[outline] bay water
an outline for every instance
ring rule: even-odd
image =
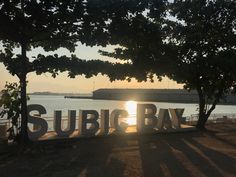
[[[54,95],[30,95],[30,99],[27,104],[39,104],[45,107],[47,111],[46,115],[43,116],[48,117],[53,117],[54,111],[55,110],[61,110],[63,116],[67,116],[68,110],[76,110],[78,115],[78,110],[97,110],[99,113],[101,109],[109,109],[110,112],[115,109],[123,109],[127,110],[129,114],[135,116],[136,114],[136,108],[137,104],[154,104],[157,108],[157,112],[158,112],[160,108],[166,109],[171,108],[183,108],[185,109],[183,115],[185,117],[193,115],[198,113],[198,106],[195,102],[194,104],[180,103],[156,102],[144,102],[129,100],[130,101],[108,100],[104,100],[82,99],[72,99],[64,98],[64,96]],[[236,114],[236,105],[217,105],[215,110],[214,110],[212,114]]]
[[[197,118],[198,110],[198,105],[196,104],[177,103],[159,102],[144,102],[129,100],[130,101],[108,100],[104,100],[82,99],[71,99],[65,98],[61,95],[30,95],[30,99],[27,104],[37,104],[41,105],[45,107],[47,112],[46,114],[42,115],[42,118],[46,119],[48,123],[49,130],[53,131],[53,118],[55,110],[61,110],[64,121],[63,119],[62,127],[67,127],[67,122],[68,110],[76,110],[76,121],[78,121],[79,110],[95,110],[99,112],[100,115],[100,109],[108,109],[110,113],[114,110],[117,109],[127,110],[129,116],[119,121],[125,122],[130,125],[136,125],[136,114],[137,104],[154,104],[157,108],[157,115],[160,109],[177,108],[183,108],[184,110],[183,117],[186,117],[189,121],[193,120]],[[216,108],[211,115],[210,119],[214,119],[221,118],[225,116],[232,118],[236,118],[236,105],[217,105]],[[6,122],[2,119],[0,123]],[[78,123],[76,123],[76,128],[78,128]],[[28,125],[32,128],[32,124]]]

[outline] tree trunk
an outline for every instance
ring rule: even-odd
[[[196,128],[201,131],[202,131],[206,130],[205,125],[208,119],[209,118],[205,115],[201,116],[200,115],[196,126]]]
[[[205,124],[208,118],[206,115],[205,110],[205,104],[206,104],[203,92],[202,92],[201,88],[197,88],[197,90],[199,98],[199,116],[196,127],[197,129],[203,131],[201,130],[205,130]]]
[[[219,92],[219,95],[215,97],[215,99],[212,104],[212,105],[208,111],[206,108],[206,104],[209,104],[207,103],[206,103],[205,99],[205,95],[204,94],[200,88],[198,88],[197,91],[198,91],[199,101],[199,118],[197,123],[196,128],[202,131],[202,130],[206,130],[205,125],[208,119],[212,112],[215,108],[217,103],[219,102],[220,96],[221,96],[223,91]]]
[[[27,81],[26,83],[27,71],[27,63],[26,48],[26,44],[24,43],[21,44],[22,50],[21,67],[22,71],[21,69],[20,79],[21,95],[21,124],[20,139],[22,143],[26,143],[29,141],[28,134],[28,121],[27,104],[27,94],[26,89]]]

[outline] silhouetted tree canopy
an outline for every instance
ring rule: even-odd
[[[117,30],[116,25],[120,25],[120,23],[110,24],[109,31],[111,35],[111,43],[121,45],[111,53],[110,52],[100,51],[104,55],[109,56],[129,61],[136,69],[140,70],[141,75],[133,75],[140,80],[146,80],[148,77],[152,79],[154,73],[159,77],[166,76],[184,85],[187,90],[197,90],[199,97],[199,119],[197,127],[202,130],[211,112],[215,109],[216,104],[235,88],[236,46],[236,2],[233,0],[191,0],[187,1],[181,0],[176,0],[172,3],[162,1],[149,0],[144,12],[137,13],[129,18],[122,18],[122,31]]]
[[[90,77],[97,74],[104,68],[111,68],[112,64],[96,60],[90,61],[78,59],[76,56],[72,55],[71,57],[54,55],[48,55],[40,54],[31,58],[27,57],[27,52],[32,50],[33,48],[42,47],[46,52],[50,51],[54,51],[60,48],[65,48],[74,53],[75,48],[79,41],[83,44],[90,45],[90,46],[97,45],[105,46],[106,42],[106,32],[104,31],[104,27],[106,19],[106,13],[100,13],[100,9],[93,8],[93,3],[97,3],[98,6],[100,1],[66,0],[54,0],[50,1],[46,0],[18,0],[14,1],[10,0],[0,1],[0,40],[3,47],[0,53],[0,61],[5,65],[7,70],[13,75],[17,75],[20,81],[21,93],[21,133],[23,141],[27,141],[27,111],[26,88],[26,84],[27,74],[30,72],[35,72],[39,74],[46,72],[50,72],[54,78],[59,72],[68,71],[70,77],[75,77],[75,75],[85,74],[86,77]],[[19,54],[15,53],[15,48],[20,50]]]
[[[185,84],[185,88],[190,90],[195,89],[197,90],[199,97],[199,120],[197,126],[200,129],[204,129],[204,125],[211,113],[215,108],[216,104],[228,94],[232,92],[236,87],[236,71],[235,73],[236,62],[236,1],[232,0],[222,0],[214,1],[210,0],[192,1],[188,1],[176,0],[171,6],[171,14],[179,20],[172,26],[173,29],[171,33],[172,39],[172,43],[177,49],[177,60],[175,60],[173,72],[168,76],[178,82]]]
[[[236,2],[232,0],[175,0],[172,4],[166,0],[86,0],[55,0],[51,1],[43,0],[36,0],[28,1],[24,0],[12,1],[8,0],[0,2],[0,39],[4,48],[0,53],[0,60],[4,64],[11,74],[18,76],[20,80],[22,105],[21,109],[22,125],[22,138],[26,137],[27,131],[26,82],[27,73],[32,72],[40,73],[50,72],[54,78],[59,72],[68,71],[69,77],[84,74],[87,78],[100,73],[109,75],[111,80],[136,78],[140,81],[152,80],[155,74],[160,80],[163,75],[183,84],[187,90],[197,89],[199,96],[199,120],[198,127],[202,129],[207,119],[219,101],[235,87],[235,60],[236,46],[235,35],[236,31],[235,24]],[[109,45],[118,45],[114,52],[99,51],[101,54],[123,60],[123,64],[119,63],[114,64],[97,60],[82,60],[73,55],[72,56],[46,55],[40,54],[32,58],[27,58],[27,52],[37,47],[41,47],[46,51],[54,51],[59,48],[65,48],[72,52],[74,51],[78,41],[89,46],[99,45],[104,46]],[[13,53],[15,48],[21,48],[21,54]],[[207,104],[212,102],[212,108]]]
[[[110,36],[109,43],[115,45],[120,45],[112,52],[100,51],[101,54],[123,60],[128,63],[132,63],[133,67],[132,71],[130,74],[138,80],[141,81],[146,81],[148,77],[149,79],[153,80],[153,68],[159,77],[163,75],[162,67],[164,55],[161,54],[164,52],[163,43],[162,41],[165,35],[165,30],[162,29],[166,27],[162,25],[166,15],[166,10],[167,0],[148,0],[139,2],[135,9],[133,11],[131,10],[121,14],[115,10],[110,18],[110,22],[108,28],[108,33]],[[118,76],[116,79],[120,79]]]

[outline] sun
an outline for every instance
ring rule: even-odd
[[[136,114],[137,104],[137,102],[135,101],[127,101],[125,104],[125,108],[128,112],[131,116],[132,115]]]
[[[125,104],[125,108],[127,111],[129,115],[129,118],[125,121],[130,125],[135,125],[136,123],[135,114],[136,116],[137,102],[135,101],[127,101]]]

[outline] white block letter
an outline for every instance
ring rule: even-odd
[[[99,117],[99,115],[97,111],[93,110],[80,110],[79,115],[79,131],[82,136],[95,136],[95,135],[99,128],[99,123],[97,121]],[[87,124],[90,124],[90,127],[88,128],[87,129]]]
[[[27,109],[28,113],[28,123],[30,123],[35,124],[32,126],[38,125],[35,127],[39,127],[40,128],[32,132],[28,127],[28,135],[31,140],[36,140],[38,139],[46,133],[47,133],[48,127],[48,125],[46,121],[38,116],[34,116],[30,115],[30,112],[35,111],[37,111],[39,115],[44,114],[46,114],[46,109],[41,105],[35,104],[31,104],[33,105],[28,105]]]
[[[143,132],[153,130],[157,123],[157,117],[155,115],[157,110],[155,105],[153,104],[138,104],[137,107],[137,131],[139,132]]]
[[[68,125],[66,129],[62,130],[62,115],[61,111],[54,111],[54,120],[53,124],[55,132],[56,132],[59,137],[67,137],[71,135],[74,131],[75,129],[76,115],[76,111],[74,110],[69,110],[68,113]]]
[[[172,124],[170,119],[170,115],[169,114],[168,109],[160,109],[158,116],[158,122],[157,126],[158,130],[169,129],[171,129],[172,128]]]
[[[101,117],[100,130],[100,134],[103,135],[108,135],[109,131],[109,110],[101,110]]]
[[[126,118],[128,116],[128,112],[125,110],[124,110],[117,109],[113,110],[110,116],[111,126],[113,128],[118,132],[122,133],[123,132],[127,129],[128,125],[127,123],[123,122],[122,122],[120,126],[119,124],[119,118]]]
[[[180,128],[181,126],[181,121],[184,110],[185,109],[173,109],[169,108],[169,111],[171,115],[172,120],[172,124],[174,128]]]

